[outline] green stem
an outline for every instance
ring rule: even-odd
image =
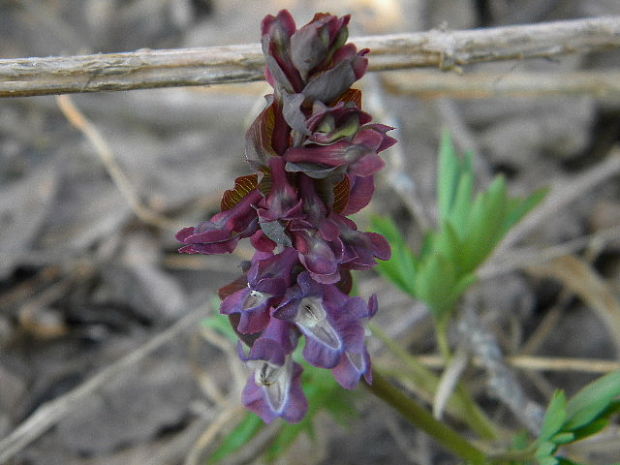
[[[439,379],[433,372],[422,364],[399,344],[385,333],[380,327],[373,323],[369,323],[369,327],[375,337],[381,340],[385,345],[402,363],[402,370],[399,375],[408,377],[415,387],[415,392],[422,397],[430,401],[439,384]],[[448,412],[455,417],[469,425],[477,434],[486,439],[497,439],[501,429],[489,419],[476,403],[464,386],[459,387],[448,402]]]
[[[448,339],[448,326],[451,319],[444,317],[435,320],[436,326],[436,333],[437,341],[440,353],[447,366],[451,358],[451,351]]]
[[[470,461],[473,465],[484,465],[486,461],[486,454],[474,446],[460,434],[451,428],[437,420],[424,408],[408,397],[383,377],[378,371],[373,370],[373,383],[367,386],[372,393],[390,405],[414,425],[435,438],[437,442],[464,460]]]

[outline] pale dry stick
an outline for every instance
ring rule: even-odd
[[[534,433],[538,432],[543,418],[544,410],[527,396],[511,370],[508,366],[493,334],[485,328],[474,309],[474,304],[466,301],[463,307],[462,315],[458,323],[458,329],[462,342],[466,344],[471,353],[478,357],[487,374],[487,385],[491,393],[499,399],[527,429]]]
[[[0,440],[0,463],[4,463],[13,457],[26,446],[35,440],[66,416],[77,409],[82,404],[111,381],[134,366],[156,350],[172,340],[206,316],[211,306],[205,305],[193,311],[178,321],[169,328],[163,331],[138,348],[99,372],[69,392],[44,404],[39,408],[6,437]]]
[[[184,465],[198,465],[204,452],[214,440],[218,433],[231,421],[238,418],[244,413],[245,409],[237,402],[231,402],[225,406],[217,417],[197,440],[192,447],[185,458]]]
[[[123,171],[117,161],[113,152],[97,129],[79,110],[74,104],[68,95],[64,95],[56,97],[58,106],[64,115],[71,124],[84,134],[93,147],[114,183],[128,203],[136,216],[146,223],[164,229],[178,229],[177,223],[169,219],[162,216],[146,207],[140,199],[132,184]]]
[[[81,92],[116,91],[162,87],[202,85],[263,80],[264,58],[259,44],[169,50],[140,50],[134,52],[62,57],[7,59],[0,60],[0,97],[44,95]],[[374,71],[426,67],[436,67],[447,70],[473,63],[494,61],[536,58],[550,59],[561,55],[610,50],[620,48],[620,16],[605,17],[461,31],[432,30],[427,32],[351,38],[358,48],[371,48],[369,70]]]
[[[540,249],[529,247],[513,249],[502,254],[482,267],[477,274],[481,280],[488,279],[509,273],[516,270],[529,266],[541,264],[560,257],[574,253],[585,247],[594,240],[607,242],[620,239],[620,225],[607,228],[603,229],[594,233],[571,240],[552,246]]]
[[[441,420],[445,409],[449,400],[456,390],[462,376],[468,365],[469,359],[468,351],[463,347],[459,347],[449,361],[442,373],[433,401],[433,416],[437,419]]]
[[[549,357],[522,355],[504,357],[505,361],[514,368],[525,370],[539,371],[595,373],[607,373],[620,370],[620,362],[613,360],[573,358]],[[446,365],[444,359],[438,355],[420,355],[415,358],[422,364],[430,368],[442,368]],[[470,362],[476,367],[481,367],[482,363],[479,357],[474,357]]]
[[[387,91],[394,94],[427,98],[447,97],[457,99],[486,98],[504,96],[518,97],[559,96],[588,96],[607,101],[612,100],[620,100],[620,71],[536,72],[523,72],[491,73],[475,72],[462,74],[429,72],[409,72],[383,73],[382,80]]]

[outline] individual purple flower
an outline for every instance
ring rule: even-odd
[[[242,394],[242,403],[250,410],[256,413],[267,423],[272,422],[275,418],[280,417],[290,422],[298,422],[303,418],[307,410],[307,401],[301,387],[301,375],[303,370],[301,366],[292,360],[291,356],[286,354],[278,342],[269,338],[259,338],[254,343],[247,356],[241,352],[240,356],[253,371],[253,375],[248,380]]]
[[[339,266],[340,260],[340,251],[336,249],[333,245],[321,238],[317,231],[309,231],[304,228],[294,232],[294,247],[298,251],[300,261],[308,271],[311,277],[318,282],[326,284],[333,284],[340,280]]]
[[[350,269],[363,270],[370,269],[376,265],[376,258],[383,260],[389,260],[391,255],[391,250],[388,242],[382,235],[370,232],[359,232],[355,223],[351,220],[341,215],[334,213],[330,217],[338,227],[340,240],[342,241],[343,248],[342,265]]]
[[[244,197],[241,201],[231,208],[215,215],[208,221],[202,222],[198,226],[185,228],[176,234],[176,239],[186,244],[178,252],[192,254],[210,254],[231,253],[236,247],[238,241],[242,238],[251,236],[258,228],[258,219],[254,206],[263,196],[258,190],[254,190]]]
[[[282,303],[274,312],[274,317],[294,323],[306,337],[306,344],[304,348],[304,356],[309,363],[316,366],[326,368],[333,368],[337,363],[345,347],[345,341],[340,330],[335,324],[333,316],[328,312],[325,291],[328,286],[320,284],[313,280],[308,272],[302,272],[297,279],[298,285],[289,289]]]
[[[237,313],[241,316],[235,330],[243,334],[255,334],[264,330],[268,325],[270,318],[269,311],[276,298],[283,296],[291,283],[290,273],[297,262],[297,255],[294,250],[288,248],[278,255],[267,252],[257,252],[253,258],[251,265],[247,273],[247,286],[229,295],[223,300],[220,310],[222,314],[229,315]]]
[[[362,337],[349,337],[346,349],[341,355],[339,362],[332,370],[333,375],[340,385],[346,389],[354,389],[358,385],[362,376],[370,384],[372,381],[371,360],[368,351],[364,342],[365,333]],[[376,295],[372,295],[367,306],[361,305],[358,301],[357,305],[349,307],[348,317],[355,319],[359,322],[363,319],[368,319],[373,317],[377,310],[378,306]]]

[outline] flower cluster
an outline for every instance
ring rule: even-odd
[[[251,261],[244,264],[242,277],[220,289],[221,313],[228,316],[241,341],[239,349],[240,356],[254,372],[243,391],[243,403],[268,423],[279,416],[293,423],[303,418],[308,405],[301,387],[302,367],[291,358],[300,338],[305,337],[303,356],[311,365],[329,369],[344,388],[353,389],[362,377],[371,382],[370,359],[364,343],[365,334],[364,321],[375,314],[378,305],[375,295],[367,301],[348,295],[351,289],[351,270],[365,270],[390,257],[390,246],[380,234],[358,231],[356,224],[346,217],[368,205],[374,190],[374,175],[384,164],[378,154],[396,142],[386,134],[392,127],[370,123],[372,117],[361,110],[361,91],[349,88],[367,69],[367,49],[358,51],[353,44],[346,44],[349,16],[340,17],[318,13],[308,24],[297,30],[293,19],[287,11],[280,11],[277,16],[267,16],[262,23],[262,45],[266,60],[266,79],[274,87],[265,108],[248,130],[246,138],[246,158],[257,173],[237,178],[234,188],[224,193],[220,213],[194,227],[184,228],[177,235],[183,253],[215,254],[232,252],[241,238],[249,238],[256,251]]]

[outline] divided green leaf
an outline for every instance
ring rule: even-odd
[[[567,401],[564,392],[559,390],[554,393],[544,417],[543,422],[539,436],[541,440],[549,439],[560,431],[566,419],[566,411]]]
[[[588,385],[571,398],[567,406],[568,419],[564,429],[569,431],[576,430],[588,424],[601,417],[605,412],[608,407],[620,394],[620,371],[607,374]]]

